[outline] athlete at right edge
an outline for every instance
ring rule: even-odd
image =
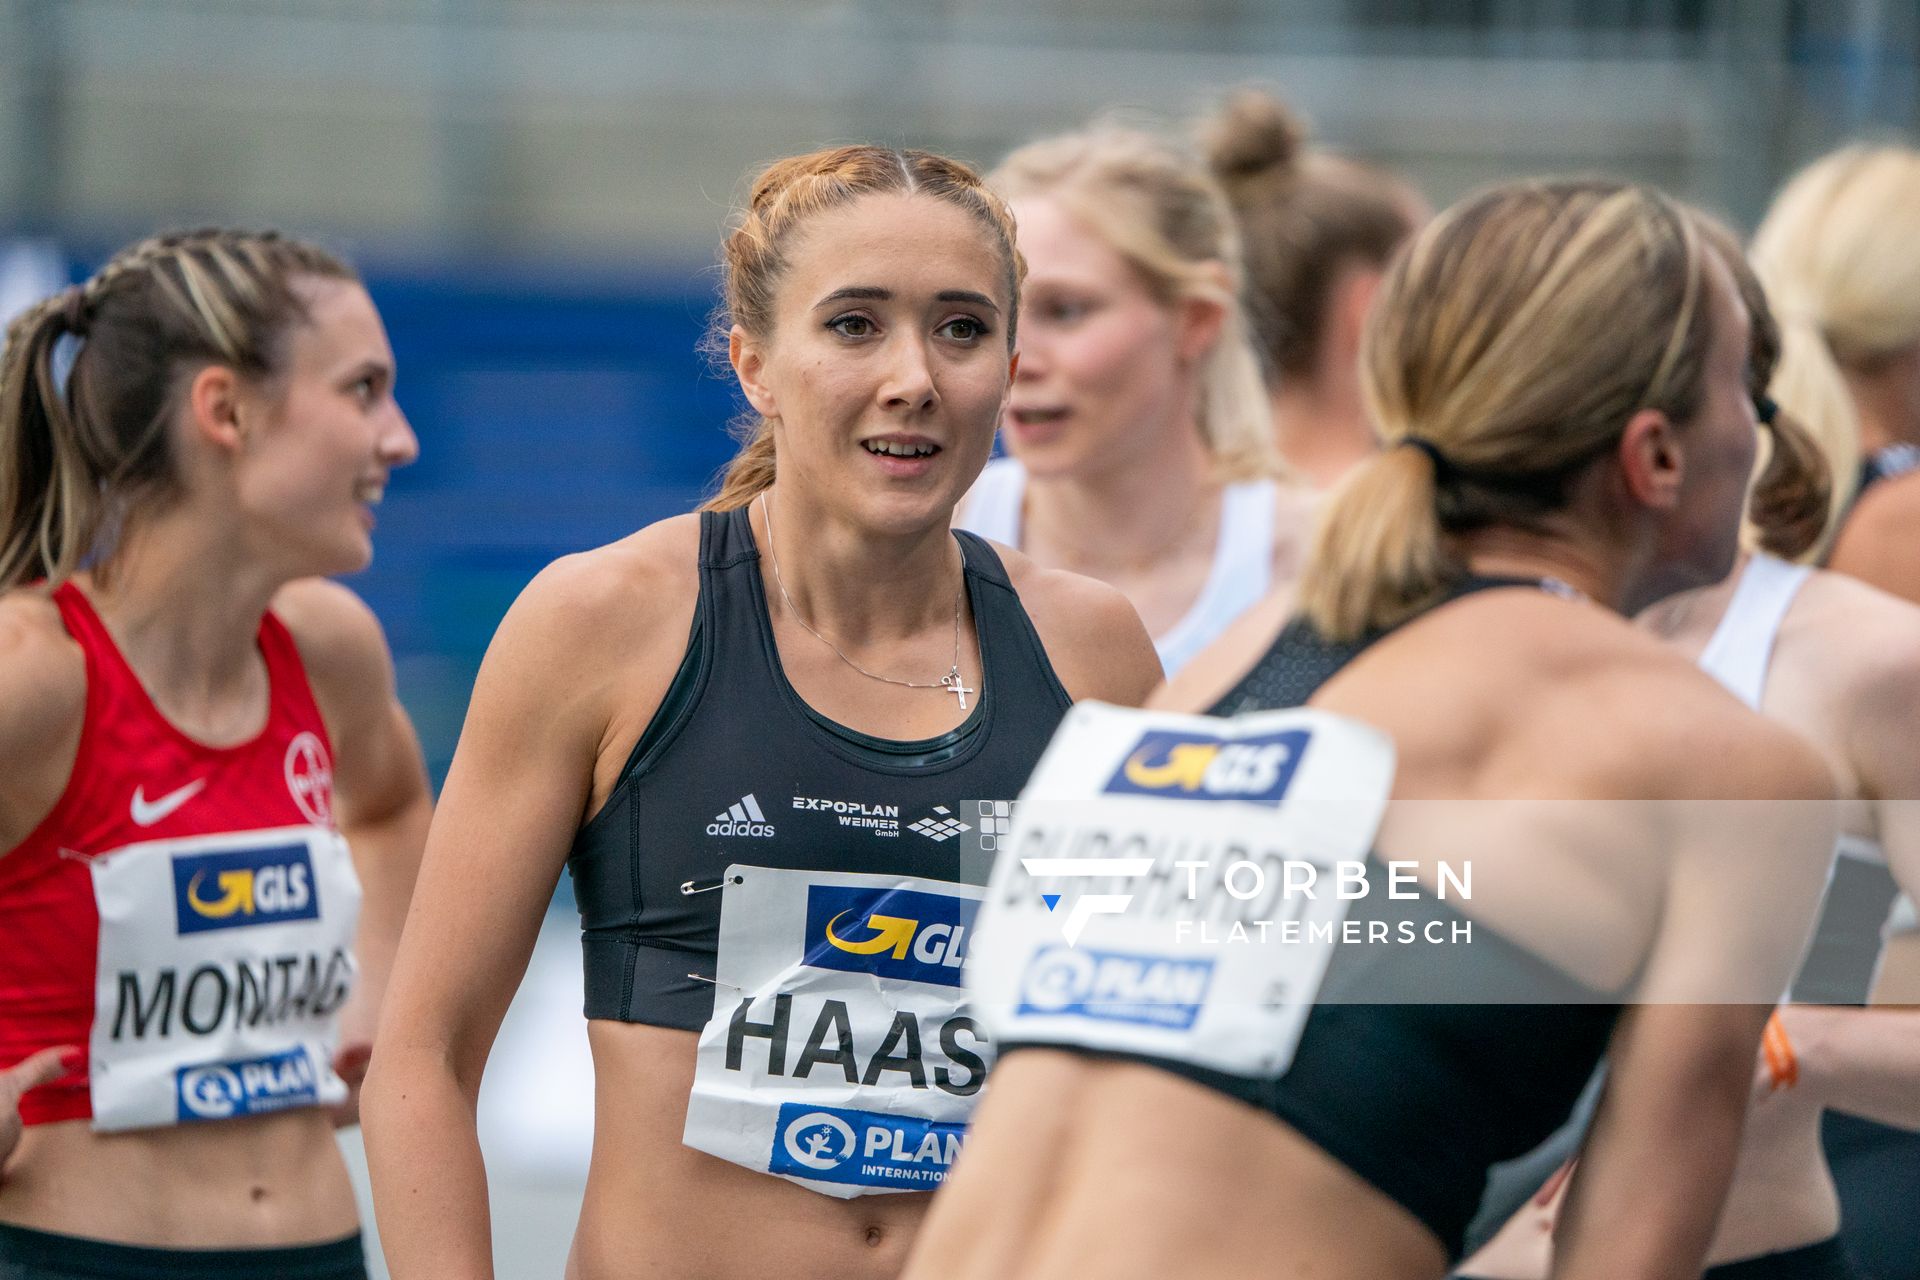
[[[1303,586],[1304,619],[1285,629],[1247,678],[1263,685],[1254,706],[1309,705],[1375,725],[1393,738],[1398,762],[1378,850],[1419,861],[1429,890],[1437,841],[1405,818],[1407,800],[1828,800],[1832,788],[1819,757],[1621,616],[1729,572],[1758,433],[1748,385],[1748,315],[1696,217],[1648,189],[1588,181],[1511,183],[1468,200],[1424,230],[1386,280],[1366,343],[1366,390],[1390,448],[1358,469],[1332,503]],[[1699,831],[1639,849],[1514,825],[1474,839],[1473,862],[1486,882],[1523,867],[1531,896],[1481,895],[1459,908],[1477,927],[1468,979],[1485,958],[1528,976],[1525,1004],[1313,1004],[1283,1074],[1260,1079],[1022,1039],[1017,1015],[964,1156],[929,1215],[906,1274],[925,1278],[1214,1275],[1312,1276],[1332,1280],[1438,1280],[1456,1257],[1491,1163],[1534,1146],[1565,1117],[1601,1057],[1612,1073],[1561,1238],[1560,1276],[1697,1276],[1732,1168],[1765,1005],[1668,1003],[1670,992],[1736,972],[1783,982],[1812,914],[1833,826],[1788,819],[1822,805],[1776,805],[1782,838],[1740,850],[1742,876],[1726,875],[1732,842]],[[1395,949],[1356,947],[1335,957],[1321,987],[1397,976]]]

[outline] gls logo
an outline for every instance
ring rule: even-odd
[[[224,1119],[316,1104],[319,1100],[318,1076],[305,1049],[297,1048],[274,1055],[258,1058],[185,1067],[176,1070],[177,1118],[182,1122]]]
[[[178,934],[319,918],[319,906],[308,847],[302,842],[209,854],[176,854],[172,862]]]
[[[930,1189],[942,1182],[961,1148],[965,1124],[857,1110],[819,1107],[790,1102],[782,1105],[777,1115],[770,1173],[865,1186]]]
[[[889,890],[836,886],[811,885],[808,892],[805,964],[812,967],[863,973],[953,987],[961,986],[967,936],[980,906],[974,899],[900,889]]]
[[[1104,788],[1107,793],[1132,794],[1207,801],[1234,800],[1277,806],[1293,777],[1310,736],[1309,730],[1289,730],[1257,737],[1228,740],[1201,734],[1157,730],[1145,733]]]

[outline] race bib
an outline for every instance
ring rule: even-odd
[[[1081,703],[1068,714],[1024,792],[982,910],[967,971],[975,1006],[997,1041],[1061,1044],[1175,1060],[1238,1075],[1271,1077],[1287,1069],[1338,939],[1391,790],[1395,754],[1387,736],[1357,722],[1309,709],[1262,713],[1226,720]]]
[[[792,871],[735,865],[725,872],[714,1012],[700,1037],[684,1136],[688,1146],[836,1197],[936,1188],[960,1149],[963,1130],[993,1057],[986,1035],[966,1006],[962,976],[983,888],[902,877]]]
[[[90,1042],[93,1129],[113,1131],[217,1120],[344,1101],[348,1089],[330,1067],[337,1037],[335,1017],[351,990],[355,969],[352,947],[361,893],[344,838],[314,825],[142,842],[93,859],[90,865],[100,924],[95,1012]]]

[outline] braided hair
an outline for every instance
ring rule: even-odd
[[[0,365],[0,591],[41,578],[59,582],[100,552],[104,532],[136,505],[177,495],[179,482],[170,429],[186,372],[217,363],[259,382],[284,372],[287,332],[309,316],[294,283],[304,277],[357,281],[352,270],[324,249],[274,233],[208,229],[157,235],[122,250],[87,281],[46,299],[10,324]],[[68,336],[79,343],[64,387],[57,376],[56,350]]]

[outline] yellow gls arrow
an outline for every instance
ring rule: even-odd
[[[1125,768],[1126,777],[1137,785],[1154,788],[1176,786],[1185,791],[1199,791],[1207,770],[1219,752],[1218,744],[1184,743],[1175,745],[1169,750],[1167,760],[1159,765],[1149,765],[1138,754],[1128,759]]]
[[[849,912],[843,911],[831,919],[826,926],[826,937],[835,948],[851,953],[867,955],[876,954],[891,948],[895,960],[905,959],[918,922],[911,919],[874,914],[868,917],[867,926],[875,930],[874,937],[858,942],[844,941],[834,933],[834,924]]]
[[[252,872],[245,870],[232,870],[219,873],[217,883],[224,892],[221,898],[211,901],[202,900],[199,890],[205,870],[195,873],[188,887],[189,900],[197,913],[207,918],[224,918],[238,911],[251,915],[255,909],[252,899]]]

